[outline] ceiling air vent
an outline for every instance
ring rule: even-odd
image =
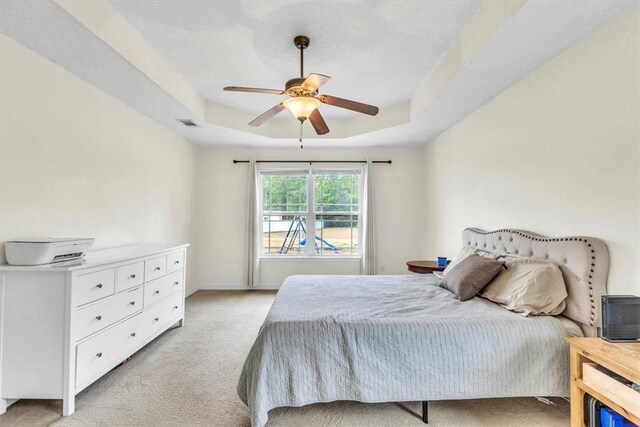
[[[186,126],[191,127],[199,127],[198,125],[191,120],[189,119],[176,119],[180,122]]]

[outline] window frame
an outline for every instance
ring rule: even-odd
[[[364,190],[363,183],[364,165],[359,163],[334,165],[330,164],[319,166],[310,165],[306,167],[285,166],[279,167],[267,164],[258,166],[259,183],[258,196],[258,214],[260,219],[258,230],[259,253],[258,258],[271,260],[276,259],[288,260],[297,259],[339,260],[362,259],[362,205]],[[306,172],[307,196],[307,204],[306,221],[307,227],[306,237],[305,254],[264,254],[264,219],[265,215],[264,206],[264,183],[263,179],[267,174],[262,175],[264,170],[283,172]],[[315,184],[314,171],[325,172],[350,172],[357,171],[358,181],[358,216],[357,227],[358,231],[357,246],[357,252],[348,254],[316,253],[315,248],[316,223]],[[314,245],[309,244],[309,224],[312,224]]]

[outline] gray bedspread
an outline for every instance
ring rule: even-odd
[[[252,425],[260,427],[266,424],[269,410],[278,407],[344,400],[367,402],[383,402],[527,396],[568,396],[568,348],[564,341],[565,331],[558,319],[549,316],[524,318],[479,297],[461,303],[449,292],[436,286],[436,279],[431,275],[404,276],[291,276],[282,285],[245,362],[238,385],[238,394],[250,409]]]

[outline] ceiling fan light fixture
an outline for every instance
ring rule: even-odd
[[[296,119],[302,124],[308,119],[317,135],[324,135],[329,133],[329,129],[318,107],[321,103],[373,116],[378,114],[378,107],[325,94],[319,94],[319,88],[329,81],[330,77],[322,74],[312,73],[304,78],[304,63],[303,52],[309,45],[309,37],[302,35],[294,37],[294,45],[300,50],[300,77],[290,79],[286,82],[284,90],[249,87],[230,86],[224,87],[224,91],[239,92],[245,92],[282,95],[290,97],[274,106],[247,124],[256,128],[285,109],[289,110]],[[299,129],[302,133],[302,125]]]
[[[299,97],[293,97],[288,99],[283,102],[283,106],[291,112],[295,118],[302,122],[308,119],[308,118],[319,105],[320,101],[314,97],[304,96]]]

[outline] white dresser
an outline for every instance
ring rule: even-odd
[[[177,323],[181,326],[184,319],[185,275],[187,245],[148,244],[127,246],[88,252],[84,264],[73,266],[0,266],[0,413],[4,413],[8,405],[21,398],[48,399],[63,399],[63,416],[74,412],[75,395],[119,364],[159,335]]]

